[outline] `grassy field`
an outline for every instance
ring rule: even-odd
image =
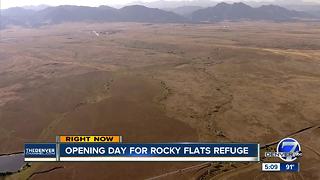
[[[163,177],[163,179],[185,179],[202,178],[233,179],[242,177],[248,179],[319,179],[320,157],[320,119],[320,23],[282,23],[254,22],[226,23],[215,24],[146,24],[124,23],[88,24],[64,24],[33,29],[14,27],[0,31],[0,153],[6,153],[22,151],[24,142],[47,142],[54,141],[56,135],[64,134],[83,135],[99,134],[108,135],[122,135],[125,142],[178,142],[182,141],[217,142],[258,142],[263,145],[293,134],[302,145],[301,172],[296,174],[271,174],[261,173],[259,164],[243,164],[217,163],[216,165]],[[6,177],[6,179],[24,179],[32,175],[32,179],[122,179],[141,179],[155,176],[197,164],[193,163],[33,163],[30,167],[19,173]],[[55,167],[63,167],[46,173],[31,174]],[[308,131],[297,132],[309,127]]]

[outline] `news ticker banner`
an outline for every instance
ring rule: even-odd
[[[62,142],[53,143],[35,143],[25,144],[25,161],[29,162],[40,161],[121,161],[223,161],[234,162],[238,161],[253,162],[258,162],[260,159],[260,149],[259,144],[253,144],[249,143],[245,144],[241,143],[223,143],[219,144],[215,143],[177,143],[143,144],[121,143],[88,143]]]

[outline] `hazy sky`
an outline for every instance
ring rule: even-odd
[[[133,2],[140,1],[147,2],[156,1],[158,0],[0,0],[1,4],[1,8],[3,9],[11,7],[20,6],[33,5],[37,5],[44,4],[53,6],[69,4],[67,5],[84,5],[89,6],[110,5],[120,5]],[[316,2],[320,2],[320,0],[305,0],[303,1]],[[274,1],[272,0],[251,0],[254,1],[265,1],[263,2],[270,1]],[[225,0],[228,1],[242,1],[240,0]],[[166,0],[169,1],[180,1],[178,0]],[[223,1],[221,0],[211,0],[214,1]],[[287,0],[290,1],[297,1],[295,0]]]

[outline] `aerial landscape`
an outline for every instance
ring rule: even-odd
[[[320,34],[320,21],[317,15],[274,5],[250,6],[244,3],[220,3],[211,7],[199,8],[182,8],[187,15],[157,8],[151,8],[141,5],[133,5],[120,8],[75,6],[46,7],[40,10],[33,10],[19,7],[1,10],[0,51],[0,179],[187,179],[320,179]],[[11,160],[7,157],[23,153],[23,144],[27,142],[48,142],[55,141],[55,136],[68,134],[77,135],[114,134],[123,136],[124,141],[137,143],[162,142],[260,142],[262,152],[273,147],[279,140],[288,136],[298,138],[303,150],[303,156],[300,161],[302,167],[300,173],[266,173],[260,171],[261,167],[258,163],[186,162],[160,162],[68,163],[24,163],[18,158]],[[4,170],[13,167],[18,166],[18,170]]]

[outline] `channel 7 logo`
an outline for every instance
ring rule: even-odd
[[[277,148],[277,152],[266,152],[265,155],[267,157],[278,157],[284,161],[286,162],[290,162],[295,161],[298,157],[302,156],[301,149],[301,147],[297,140],[296,140],[292,138],[284,138],[278,143]]]

